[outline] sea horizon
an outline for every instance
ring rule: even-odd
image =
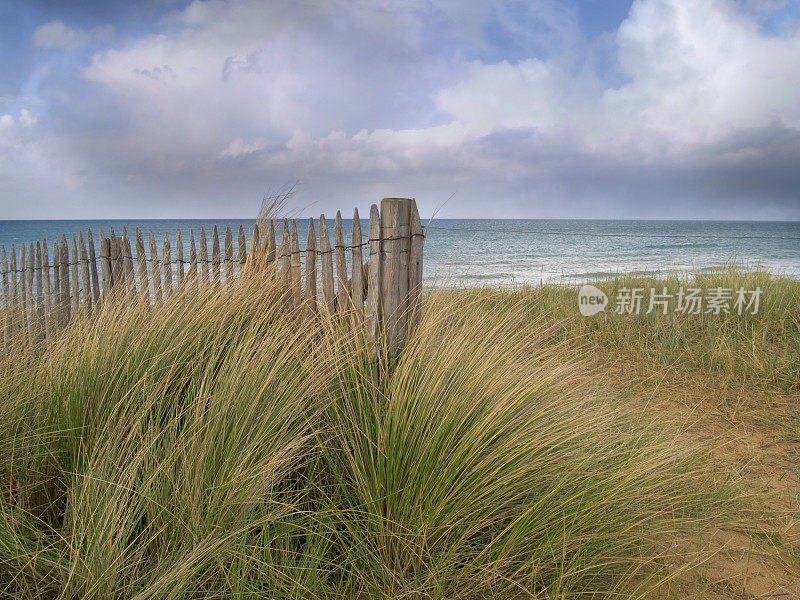
[[[778,275],[800,278],[800,221],[679,219],[517,219],[435,218],[421,220],[427,231],[424,259],[424,277],[427,284],[460,285],[505,285],[551,283],[571,284],[601,280],[621,274],[660,275],[709,272],[731,266],[747,270],[766,270]],[[107,234],[113,226],[119,232],[124,226],[133,232],[138,225],[146,236],[151,229],[160,249],[165,232],[174,245],[176,229],[181,229],[187,256],[190,230],[197,237],[203,228],[209,236],[216,225],[222,238],[227,227],[232,228],[234,252],[238,252],[238,228],[243,227],[248,245],[255,218],[186,219],[33,219],[0,221],[0,246],[27,244],[45,239],[51,244],[56,239],[92,229],[96,236],[102,227]],[[308,217],[295,217],[301,242],[307,237]],[[352,219],[342,219],[345,242],[351,244]],[[366,236],[368,219],[361,216],[362,235]],[[277,236],[282,234],[282,219],[278,219]],[[326,216],[331,230],[335,218]],[[149,258],[149,245],[144,245]]]

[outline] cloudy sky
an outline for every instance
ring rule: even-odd
[[[384,196],[416,196],[425,217],[442,204],[444,217],[800,219],[800,0],[546,0],[518,1],[446,0],[302,1],[208,0],[80,1],[0,0],[0,218],[251,217],[265,194],[297,183],[292,209],[300,216],[370,204]]]

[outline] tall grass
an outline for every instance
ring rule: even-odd
[[[578,313],[576,288],[562,286],[522,287],[503,302],[523,302],[533,314],[559,320],[565,325],[563,336],[588,340],[594,354],[612,361],[624,354],[626,358],[684,371],[688,375],[700,373],[713,376],[720,384],[756,387],[767,385],[790,391],[800,390],[800,280],[778,276],[762,271],[743,271],[727,267],[718,271],[694,274],[674,274],[661,278],[622,275],[597,284],[610,298],[605,312],[586,319]],[[666,316],[656,309],[647,315],[647,296],[640,315],[614,314],[615,299],[620,288],[642,288],[646,297],[652,287],[660,294],[665,287],[668,294],[675,295],[681,287],[695,287],[705,291],[715,288],[753,290],[762,289],[757,315],[746,309],[743,313],[686,315],[674,312],[674,303]]]
[[[637,597],[701,557],[687,554],[674,564],[682,541],[730,518],[729,489],[713,485],[706,463],[657,416],[616,403],[569,341],[559,341],[562,324],[533,314],[524,303],[498,304],[492,295],[433,292],[426,300],[422,324],[400,357],[372,356],[365,341],[345,322],[308,320],[285,311],[273,280],[262,273],[211,294],[180,293],[154,309],[135,304],[108,307],[93,319],[79,319],[47,350],[9,352],[0,362],[0,595],[11,598],[561,598],[587,595]]]

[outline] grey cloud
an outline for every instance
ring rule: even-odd
[[[701,10],[685,0],[640,0],[641,14],[626,25],[624,43],[630,79],[614,88],[592,73],[573,73],[567,49],[550,61],[470,62],[463,55],[469,30],[471,53],[482,47],[480,26],[490,10],[479,10],[459,21],[452,6],[275,3],[198,3],[171,16],[165,31],[95,55],[71,86],[45,75],[40,89],[52,107],[36,134],[6,127],[0,139],[0,202],[22,215],[49,206],[51,216],[248,216],[256,211],[263,192],[299,180],[297,206],[315,205],[318,212],[358,203],[360,209],[384,195],[416,195],[425,213],[456,192],[444,216],[549,217],[737,217],[800,218],[800,136],[793,108],[766,102],[785,97],[794,64],[793,39],[782,40],[770,81],[784,96],[764,93],[755,74],[740,91],[736,71],[719,89],[711,87],[728,66],[713,51],[699,76],[683,62],[707,42],[716,48],[696,14],[692,30],[680,30],[687,20],[659,21],[659,11]],[[725,22],[716,36],[730,35],[742,42],[736,57],[761,59],[764,47],[755,29]],[[558,31],[572,49],[581,45],[569,10],[555,11],[540,40]],[[658,53],[663,39],[683,40],[693,51],[676,55]],[[495,16],[514,37],[513,12],[500,10]],[[517,39],[523,55],[539,42]],[[59,203],[46,201],[58,189]]]

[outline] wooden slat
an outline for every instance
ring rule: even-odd
[[[20,291],[18,284],[17,261],[17,257],[15,245],[11,244],[9,276],[10,274],[10,299],[12,308],[10,315],[10,323],[12,335],[17,329],[19,314],[19,306],[21,302]]]
[[[100,291],[98,273],[97,256],[92,232],[90,228],[88,231],[88,256],[91,275],[92,299],[95,304],[100,300]]]
[[[309,222],[306,251],[306,268],[305,291],[305,300],[309,316],[316,314],[317,305],[316,301],[317,293],[317,251],[316,237],[313,218],[309,218]]]
[[[25,316],[27,328],[28,340],[31,345],[35,340],[35,327],[36,323],[35,318],[36,313],[34,303],[33,286],[35,262],[35,250],[32,242],[28,249],[26,261],[25,278],[25,290],[27,298],[26,307],[26,312]]]
[[[136,293],[136,288],[134,274],[131,244],[129,237],[127,233],[126,227],[123,227],[122,244],[121,254],[123,263],[123,275],[125,283],[124,289],[126,293],[129,292]]]
[[[4,340],[6,344],[10,343],[11,335],[10,323],[11,313],[10,283],[8,261],[5,246],[0,246],[0,277],[2,278],[3,300],[4,307],[3,316],[4,320],[3,324]]]
[[[296,221],[292,219],[291,240],[291,268],[292,290],[292,302],[294,308],[299,308],[302,303],[302,280],[301,259],[299,241]]]
[[[109,241],[110,243],[111,280],[111,290],[115,298],[121,295],[123,283],[122,279],[123,269],[121,253],[122,251],[120,239],[114,236],[112,228],[112,235]]]
[[[363,266],[362,251],[362,233],[358,210],[354,210],[351,246],[352,246],[351,265],[352,274],[351,281],[351,295],[356,321],[358,324],[363,320],[364,300]]]
[[[54,334],[60,330],[61,319],[60,272],[60,245],[56,238],[53,245],[53,256],[52,261],[54,274],[52,287],[53,301],[53,314]]]
[[[169,236],[165,231],[162,249],[162,259],[164,283],[164,290],[165,298],[168,298],[171,294],[173,289],[172,284],[172,271],[171,252]]]
[[[22,243],[19,250],[18,267],[19,271],[18,292],[20,301],[18,315],[20,325],[24,332],[27,328],[27,298],[25,282],[26,266],[26,247],[24,243]]]
[[[89,259],[84,238],[82,232],[79,232],[78,241],[81,271],[82,281],[84,293],[83,295],[84,309],[86,314],[90,314],[92,306],[91,279],[89,265]]]
[[[245,235],[243,226],[240,224],[238,234],[238,246],[239,268],[240,272],[244,267],[247,260],[247,251]]]
[[[234,272],[233,256],[232,235],[230,225],[227,225],[224,244],[225,258],[225,278],[226,284],[231,283]]]
[[[419,322],[421,315],[422,287],[424,232],[422,228],[416,202],[412,202],[411,217],[409,262],[408,309],[408,329],[410,334],[415,330]]]
[[[341,212],[337,211],[334,228],[334,243],[335,247],[337,288],[336,299],[337,309],[340,314],[350,310],[350,304],[347,280],[347,272],[346,257],[343,234]]]
[[[63,329],[69,321],[70,317],[70,287],[69,264],[69,254],[66,236],[62,235],[59,251],[60,266],[59,270],[60,280],[60,328]]]
[[[73,317],[77,315],[79,311],[80,299],[81,295],[79,275],[79,261],[76,236],[74,234],[72,237],[71,268],[71,278],[72,284],[71,307]]]
[[[150,296],[148,276],[147,261],[142,233],[140,228],[136,227],[136,250],[138,267],[139,289],[142,300],[148,304],[150,301]]]
[[[0,247],[0,275],[2,278],[2,282],[4,301],[4,306],[7,311],[11,309],[9,270],[7,255],[5,246],[4,245]]]
[[[152,230],[149,230],[149,239],[150,261],[152,273],[153,293],[153,303],[160,303],[162,300],[161,277],[161,266],[158,260],[157,249],[155,239]]]
[[[51,301],[51,291],[50,264],[48,246],[46,238],[42,241],[42,256],[43,278],[43,316],[45,340],[49,342],[53,336],[52,326],[51,322],[52,318]]]
[[[42,260],[41,242],[37,241],[35,249],[35,264],[36,286],[36,291],[34,304],[36,308],[35,313],[35,317],[37,325],[37,338],[41,339],[44,335],[44,298],[43,283]]]
[[[265,239],[266,239],[267,249],[266,260],[269,265],[276,260],[276,247],[275,224],[275,220],[270,219],[268,223],[267,233]]]
[[[261,243],[259,256],[261,256],[265,266],[269,266],[275,259],[274,239],[275,233],[274,234],[275,227],[274,220],[269,219],[262,221],[262,227],[266,232]]]
[[[319,219],[320,256],[322,269],[322,304],[325,310],[331,315],[335,314],[334,276],[333,273],[333,262],[329,236],[324,214]]]
[[[197,269],[197,255],[193,230],[190,230],[190,245],[189,256],[188,285],[195,289],[199,285]]]
[[[249,269],[252,270],[259,268],[257,264],[261,238],[258,221],[254,225],[250,242],[250,251],[247,257],[247,264]]]
[[[201,279],[201,287],[205,289],[209,284],[209,273],[210,267],[208,257],[208,247],[206,234],[204,228],[201,228],[200,241],[200,255],[199,264]]]
[[[383,198],[381,205],[381,230],[383,267],[382,278],[383,314],[386,325],[387,341],[390,353],[396,355],[406,343],[408,317],[407,313],[408,277],[408,255],[410,248],[411,199],[399,198]]]
[[[2,282],[3,298],[3,304],[4,310],[0,314],[2,317],[2,325],[5,345],[10,343],[10,332],[8,328],[8,321],[10,317],[9,300],[10,288],[10,284],[8,276],[8,267],[6,250],[4,244],[0,248],[0,281]]]
[[[112,283],[112,271],[111,260],[110,239],[106,238],[101,227],[99,231],[99,251],[100,267],[102,282],[102,297],[104,300],[110,298]]]
[[[379,309],[381,302],[382,280],[380,215],[377,205],[373,204],[370,210],[369,243],[368,281],[365,311],[365,326],[367,340],[373,352],[375,351],[378,332]]]
[[[185,266],[184,255],[184,250],[181,230],[176,230],[176,262],[177,284],[179,288],[184,281]]]
[[[290,309],[293,305],[292,290],[291,256],[290,251],[291,244],[289,236],[289,230],[288,221],[284,219],[281,244],[278,250],[277,260],[280,266],[279,277],[281,284],[281,290],[284,295],[285,302]]]
[[[11,245],[10,260],[10,294],[11,304],[14,309],[19,305],[19,295],[17,265],[16,249],[14,244]]]
[[[212,242],[212,279],[214,286],[219,286],[221,281],[220,264],[220,245],[217,225],[215,225],[213,229]]]

